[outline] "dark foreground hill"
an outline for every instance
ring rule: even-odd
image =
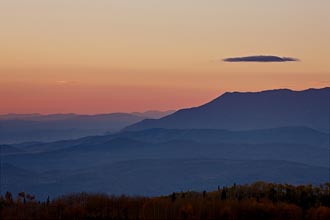
[[[153,128],[184,129],[218,129],[241,130],[259,129],[292,126],[299,126],[308,127],[323,131],[329,131],[329,112],[330,88],[325,88],[321,89],[310,89],[302,91],[294,91],[286,89],[273,90],[258,92],[248,92],[244,93],[240,92],[226,93],[208,103],[198,107],[180,110],[166,117],[154,120],[148,119],[127,127],[126,130],[141,130]]]
[[[330,219],[330,202],[329,191],[330,183],[324,184],[318,186],[306,185],[295,186],[287,184],[277,184],[261,182],[256,182],[250,185],[232,185],[231,187],[219,186],[216,191],[198,191],[188,191],[174,192],[170,194],[156,197],[110,196],[106,194],[71,193],[54,199],[48,198],[38,203],[38,199],[25,192],[20,192],[17,196],[7,192],[4,198],[0,198],[0,215],[2,220],[37,219],[49,220],[58,219],[111,219],[140,220],[211,220],[219,219],[226,220],[266,220],[326,220]]]

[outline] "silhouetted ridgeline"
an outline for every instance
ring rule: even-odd
[[[211,129],[242,130],[250,130],[270,128],[299,126],[312,128],[320,131],[329,132],[329,99],[330,87],[319,89],[309,89],[301,91],[294,91],[287,89],[270,90],[259,92],[228,92],[220,96],[212,101],[197,107],[186,109],[182,109],[168,116],[155,120],[147,119],[129,126],[124,130],[142,130],[154,128],[181,129]]]
[[[155,220],[196,219],[206,220],[210,219],[251,220],[276,220],[330,220],[330,183],[314,187],[311,185],[303,185],[297,186],[282,184],[276,184],[259,182],[249,185],[234,185],[230,187],[219,187],[217,191],[209,192],[189,192],[173,193],[169,196],[153,197],[132,197],[122,196],[118,197],[101,194],[89,194],[85,193],[75,194],[71,194],[52,200],[48,199],[43,202],[38,202],[33,196],[21,193],[15,198],[8,192],[0,201],[1,219],[5,220],[26,219],[41,219],[45,220],[52,219],[145,219]]]

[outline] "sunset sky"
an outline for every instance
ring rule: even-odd
[[[279,88],[289,88],[297,90],[330,86],[330,0],[278,0],[274,1],[256,0],[198,0],[55,0],[0,0],[0,114],[11,113],[66,113],[71,112],[89,114],[112,112],[123,112],[176,109],[199,105],[209,101],[226,91],[255,91]],[[297,62],[248,63],[244,62],[223,62],[224,58],[250,56],[269,55],[298,58]]]

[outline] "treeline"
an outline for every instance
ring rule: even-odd
[[[218,190],[211,192],[187,192],[173,193],[167,196],[153,197],[144,197],[110,196],[103,194],[91,194],[83,193],[66,195],[52,200],[48,199],[42,202],[37,201],[34,196],[21,192],[15,198],[8,191],[5,195],[0,197],[0,211],[2,220],[23,220],[27,219],[36,220],[64,220],[68,219],[77,220],[103,219],[116,220],[191,220],[213,220],[217,219],[232,220],[330,220],[330,182],[319,186],[306,185],[296,186],[284,184],[276,184],[259,182],[249,185],[234,185],[230,187],[218,187]]]

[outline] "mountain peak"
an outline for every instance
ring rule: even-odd
[[[210,102],[200,106],[188,109],[183,109],[161,119],[155,120],[146,120],[135,124],[126,128],[129,130],[141,130],[149,128],[172,128],[185,129],[189,128],[212,129],[246,130],[257,129],[262,129],[275,127],[298,126],[302,126],[324,131],[329,130],[328,120],[329,114],[329,107],[330,87],[318,89],[313,88],[300,91],[296,91],[288,89],[283,89],[267,90],[259,92],[227,92]]]

